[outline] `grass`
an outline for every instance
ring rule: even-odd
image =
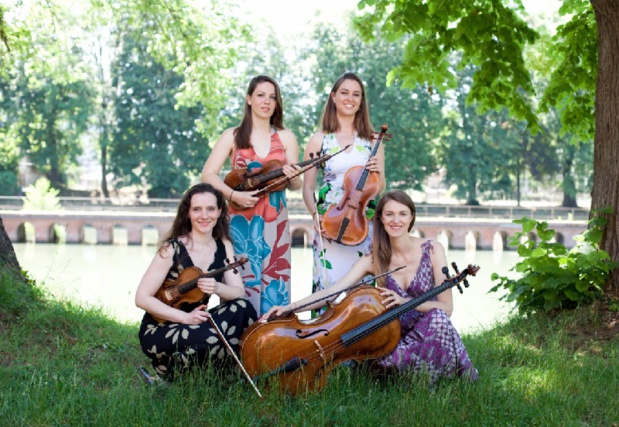
[[[423,379],[413,375],[404,375],[396,379],[377,380],[365,374],[364,369],[335,368],[324,390],[298,398],[292,398],[259,385],[266,398],[260,401],[243,377],[206,370],[193,372],[170,386],[145,386],[136,374],[136,366],[147,365],[147,358],[140,352],[137,335],[138,325],[118,323],[100,311],[81,307],[69,302],[49,300],[38,288],[23,287],[6,274],[0,274],[0,426],[75,426],[92,425],[165,426],[190,425],[223,426],[353,426],[367,425],[488,426],[610,426],[619,424],[619,342],[617,327],[603,310],[590,307],[556,315],[525,319],[517,318],[477,334],[463,337],[467,349],[480,374],[480,380],[474,384],[459,380],[444,381],[435,389],[429,389]]]

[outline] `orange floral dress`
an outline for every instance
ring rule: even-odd
[[[246,295],[260,316],[276,305],[287,305],[290,301],[291,271],[291,240],[288,221],[288,213],[285,195],[285,190],[263,195],[254,207],[246,210],[236,210],[230,206],[230,228],[235,254],[239,256],[247,256],[250,260],[241,271]],[[270,151],[265,157],[259,157],[252,147],[245,149],[234,149],[231,158],[233,169],[246,168],[250,171],[260,168],[267,162],[274,159],[287,163],[285,149],[276,130],[272,128]]]

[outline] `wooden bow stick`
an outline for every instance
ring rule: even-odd
[[[207,311],[207,316],[209,321],[224,344],[228,351],[242,371],[252,386],[257,395],[262,399],[263,397],[257,388],[243,365],[236,355],[234,351],[226,339],[211,315]]]

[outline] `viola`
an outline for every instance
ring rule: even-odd
[[[243,257],[237,261],[229,262],[224,267],[204,273],[199,267],[194,266],[186,268],[180,273],[176,280],[166,280],[154,296],[165,304],[175,308],[178,308],[184,304],[200,303],[206,300],[207,296],[197,287],[197,283],[200,278],[210,278],[215,277],[229,270],[234,269],[235,273],[238,272],[237,268],[242,266],[249,261],[247,257]],[[161,319],[153,315],[154,319],[159,322],[165,322],[165,319]]]
[[[388,355],[394,350],[400,339],[399,316],[456,285],[462,294],[461,282],[468,288],[467,276],[476,274],[480,267],[469,265],[462,273],[452,264],[458,275],[449,278],[446,266],[443,271],[448,278],[440,285],[402,305],[388,310],[383,307],[379,289],[369,286],[361,286],[351,291],[342,300],[331,303],[325,313],[317,318],[307,322],[300,321],[296,315],[289,314],[264,323],[254,323],[241,335],[240,354],[248,374],[253,377],[253,381],[261,380],[272,381],[282,390],[291,395],[296,396],[306,391],[319,390],[323,387],[331,370],[344,361],[374,359]]]
[[[278,159],[273,159],[266,162],[262,167],[249,171],[245,168],[235,169],[228,173],[224,179],[224,183],[235,191],[248,191],[261,190],[254,195],[260,197],[271,192],[281,191],[285,189],[290,179],[284,174],[283,169],[284,163]],[[331,158],[347,149],[349,145],[333,154],[314,157],[314,153],[310,154],[311,159],[295,164],[302,168],[296,176],[306,171],[323,163]],[[231,205],[237,210],[241,210],[246,209],[231,202]]]
[[[342,188],[344,192],[339,204],[330,206],[323,216],[321,224],[324,236],[329,239],[348,246],[356,246],[365,240],[369,231],[369,221],[365,215],[366,208],[369,202],[375,198],[381,188],[381,181],[380,174],[376,172],[371,172],[363,166],[354,166],[347,171],[344,177]],[[384,124],[369,157],[375,156],[382,141],[385,137],[388,125]]]

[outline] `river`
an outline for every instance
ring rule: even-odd
[[[143,312],[134,305],[135,290],[145,270],[151,261],[156,250],[155,246],[91,245],[16,243],[14,247],[20,264],[45,290],[58,299],[68,299],[78,302],[82,305],[102,308],[104,312],[120,321],[134,324],[140,321]],[[490,278],[492,273],[506,274],[519,258],[514,251],[505,252],[449,250],[448,261],[455,261],[461,270],[470,263],[479,265],[481,268],[476,277],[470,277],[470,287],[461,294],[454,288],[454,309],[452,320],[458,331],[469,332],[490,327],[494,322],[503,320],[511,307],[500,301],[497,293],[487,293],[494,284]],[[311,248],[292,248],[292,299],[296,300],[311,293]],[[210,306],[216,304],[218,299],[212,298]],[[306,314],[301,314],[300,318],[306,318]]]

